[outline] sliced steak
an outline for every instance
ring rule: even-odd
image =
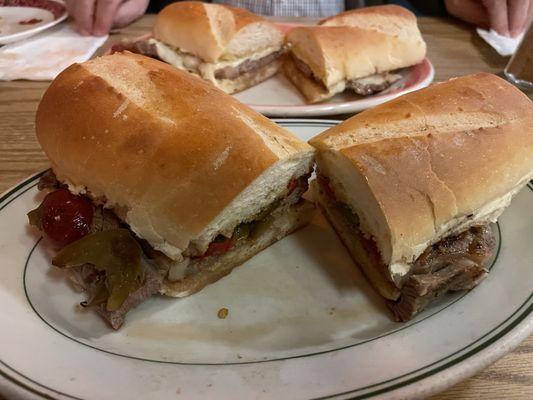
[[[234,79],[245,73],[255,70],[259,69],[269,64],[283,55],[284,51],[283,48],[279,50],[271,53],[261,58],[254,60],[247,60],[241,63],[236,66],[230,66],[226,67],[216,70],[214,74],[216,79]]]
[[[387,302],[398,321],[407,321],[425,308],[428,304],[448,291],[469,290],[476,286],[481,280],[487,276],[487,272],[484,267],[494,252],[497,243],[489,225],[475,226],[459,234],[446,237],[435,244],[427,248],[412,264],[408,275],[401,282],[393,284],[395,288],[400,290],[398,300]],[[358,216],[343,202],[338,201],[334,191],[329,183],[329,179],[318,173],[317,177],[321,190],[329,201],[328,207],[334,208],[350,228],[350,232],[363,249],[367,259],[367,270],[379,271],[393,283],[376,245],[373,239],[365,237],[360,229]]]
[[[155,44],[155,43],[149,41],[149,39],[145,39],[147,40],[140,40],[133,43],[134,52],[150,57],[154,58],[159,59],[157,48]]]
[[[164,278],[174,266],[181,263],[170,259],[160,252],[153,249],[146,240],[136,238],[142,249],[141,264],[142,273],[139,286],[131,286],[127,288],[132,290],[118,309],[113,311],[107,310],[106,306],[109,295],[106,285],[106,272],[97,268],[91,264],[85,264],[80,266],[68,268],[68,274],[76,288],[87,293],[87,300],[81,303],[82,306],[94,308],[109,324],[114,329],[118,329],[123,325],[125,316],[130,310],[146,300],[153,295],[160,292]],[[128,228],[126,224],[120,221],[112,211],[104,208],[101,204],[105,204],[105,198],[100,202],[93,202],[93,215],[89,233],[94,233],[122,228]],[[278,212],[283,207],[288,207],[299,202],[302,195],[308,188],[308,182],[311,172],[290,181],[280,201],[274,202]],[[55,189],[61,184],[56,178],[53,172],[49,170],[41,177],[39,185],[43,188]],[[198,259],[212,256],[216,256],[220,254],[204,254],[200,253]],[[271,214],[272,210],[263,210],[262,214],[267,211]],[[269,215],[264,215],[261,219],[266,219]],[[242,225],[248,225],[244,221]],[[134,232],[130,232],[134,238]]]
[[[104,304],[100,305],[97,310],[102,317],[107,320],[113,329],[119,329],[123,324],[126,313],[131,309],[139,305],[153,295],[158,293],[161,287],[163,276],[158,273],[152,266],[143,262],[143,266],[145,278],[143,283],[137,290],[130,294],[119,309],[114,311],[107,311]]]
[[[395,302],[389,302],[390,307],[398,321],[407,321],[425,308],[427,304],[449,291],[468,290],[474,287],[487,276],[487,272],[483,266],[491,256],[495,248],[495,238],[489,226],[477,226],[470,229],[458,235],[445,238],[436,244],[430,247],[416,260],[410,273],[402,286],[400,299]]]
[[[477,264],[484,264],[491,256],[496,244],[494,234],[488,225],[476,226],[469,229],[458,235],[446,237],[434,245],[427,248],[422,255],[418,257],[413,266],[412,271],[413,274],[423,274],[435,272],[448,265],[462,258],[467,258]]]
[[[119,309],[112,311],[107,311],[105,303],[95,305],[96,310],[110,325],[114,329],[118,329],[123,325],[126,313],[130,310],[143,302],[153,295],[159,292],[163,278],[149,262],[142,261],[142,265],[144,277],[143,282],[140,287],[129,295]],[[96,296],[99,288],[103,283],[104,278],[104,274],[88,263],[86,265],[69,269],[71,279],[78,289],[87,293],[89,301]],[[82,303],[84,306],[87,302]]]
[[[409,277],[401,291],[401,296],[398,302],[390,302],[389,305],[397,321],[402,322],[408,321],[425,308],[428,304],[448,291],[466,290],[471,289],[487,276],[487,272],[483,267],[476,264],[465,263],[464,265],[458,264],[453,264],[446,267],[433,274],[413,275]]]
[[[401,75],[394,73],[384,72],[386,73],[382,73],[373,75],[355,80],[349,81],[347,83],[347,88],[351,89],[356,93],[364,96],[373,94],[384,90],[390,87],[394,83],[401,79]]]
[[[141,285],[134,292],[130,293],[119,309],[114,311],[107,311],[104,299],[98,299],[99,293],[105,283],[105,272],[99,271],[91,264],[86,264],[68,269],[70,278],[78,290],[83,291],[87,293],[87,301],[83,302],[82,305],[90,304],[110,324],[113,329],[119,329],[123,324],[125,315],[129,310],[135,307],[153,295],[159,292],[163,278],[162,274],[158,273],[156,267],[151,260],[143,258],[141,263],[143,280]],[[105,209],[100,205],[93,204],[93,216],[89,233],[93,233],[120,228],[125,226],[116,216],[111,210]],[[38,184],[39,190],[48,189],[55,190],[61,187],[65,186],[58,181],[53,171],[49,168],[41,177]]]
[[[315,77],[313,72],[309,66],[307,64],[292,53],[291,52],[291,56],[295,65],[300,71],[303,75],[314,80],[318,82],[320,82],[320,80]]]
[[[156,59],[160,60],[155,43],[150,42],[149,38],[135,41],[122,41],[113,45],[110,50],[110,53],[113,54],[118,52],[129,51],[133,53],[139,54]]]
[[[357,94],[365,96],[373,94],[384,90],[390,87],[394,83],[403,77],[399,74],[392,71],[390,72],[379,73],[355,80],[347,81],[346,85],[346,89],[351,89]],[[292,58],[295,65],[303,75],[319,84],[327,90],[327,88],[322,81],[316,77],[311,69],[307,64],[291,53]]]

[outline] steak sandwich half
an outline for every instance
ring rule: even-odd
[[[313,103],[328,99],[346,90],[350,90],[360,95],[367,95],[382,91],[401,78],[400,69],[422,62],[426,53],[426,46],[418,28],[415,15],[400,6],[386,5],[358,9],[346,12],[322,21],[319,26],[303,26],[292,29],[287,35],[286,41],[291,53],[284,65],[284,72],[309,102]]]
[[[94,306],[114,328],[119,328],[128,310],[155,293],[176,297],[188,296],[219,279],[263,249],[302,226],[310,219],[314,206],[302,199],[313,164],[314,149],[284,129],[202,80],[159,61],[129,53],[119,53],[68,67],[54,80],[44,95],[37,111],[36,124],[37,137],[51,164],[52,170],[41,179],[40,187],[50,191],[39,208],[29,214],[31,223],[41,229],[60,249],[52,263],[70,270],[78,286],[89,293],[86,305]]]
[[[509,204],[512,198],[533,176],[533,105],[526,95],[500,78],[489,74],[477,74],[454,79],[404,96],[357,115],[312,139],[310,143],[317,148],[319,205],[358,265],[376,290],[386,299],[398,320],[409,320],[429,303],[445,292],[473,288],[488,274],[484,266],[493,253],[495,242],[489,223],[495,221]]]
[[[228,93],[234,93],[255,85],[274,75],[281,67],[283,51],[283,34],[274,24],[265,19],[246,10],[223,5],[184,1],[171,4],[163,9],[156,17],[153,29],[153,37],[125,46],[129,50],[156,58],[201,77]]]

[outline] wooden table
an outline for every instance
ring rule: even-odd
[[[48,163],[34,136],[34,116],[38,102],[49,82],[34,82],[18,81],[16,82],[0,82],[0,193],[27,176],[47,168]],[[500,56],[476,35],[473,30],[465,25],[446,20],[431,18],[420,18],[420,26],[428,47],[428,55],[436,69],[435,81],[443,81],[455,76],[481,71],[498,73],[502,71],[507,59]],[[533,336],[512,352],[479,374],[432,398],[433,400],[452,399],[533,399]],[[118,41],[125,37],[133,38],[149,31],[154,17],[147,15],[124,30],[110,37],[109,43]]]

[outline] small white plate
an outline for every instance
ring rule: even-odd
[[[49,250],[27,224],[26,213],[37,205],[42,196],[36,189],[38,175],[28,179],[0,197],[0,244],[1,264],[0,295],[0,390],[6,398],[59,399],[251,399],[409,398],[427,396],[471,375],[513,348],[533,331],[533,275],[530,270],[533,259],[533,186],[522,190],[494,227],[498,242],[498,252],[489,265],[491,273],[481,285],[470,292],[446,296],[409,323],[403,324],[392,322],[383,302],[369,287],[326,222],[318,215],[312,224],[272,246],[203,291],[185,299],[154,297],[129,313],[124,328],[114,333],[93,313],[76,311],[76,304],[84,297],[71,289],[61,272],[51,268]],[[334,125],[335,121],[281,120],[281,124],[305,140]],[[229,317],[220,320],[216,314],[221,307],[229,308]]]
[[[49,28],[53,27],[67,18],[67,13],[65,7],[61,2],[50,0],[42,0],[38,2],[29,1],[28,4],[39,4],[39,6],[0,6],[0,45],[3,45],[25,39]]]
[[[327,116],[359,112],[390,100],[406,93],[426,87],[434,80],[434,67],[426,57],[421,63],[407,69],[404,73],[404,77],[385,91],[369,96],[359,96],[348,91],[337,95],[327,101],[315,104],[307,104],[297,89],[281,72],[260,84],[233,95],[240,101],[267,116],[274,117],[298,117]]]

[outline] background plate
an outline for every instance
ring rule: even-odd
[[[381,300],[368,287],[332,231],[319,215],[310,226],[279,242],[234,271],[227,277],[191,297],[179,300],[154,298],[131,312],[123,329],[113,333],[95,314],[78,311],[75,305],[82,297],[68,286],[63,275],[49,267],[49,249],[26,224],[26,212],[36,206],[40,198],[35,186],[38,179],[36,175],[6,193],[0,200],[0,248],[2,256],[2,278],[0,282],[0,319],[3,324],[0,343],[0,390],[10,396],[62,399],[97,399],[192,398],[244,398],[309,399],[382,397],[395,398],[427,395],[465,378],[514,347],[532,331],[533,277],[530,268],[533,252],[530,242],[533,232],[533,190],[525,187],[494,227],[499,242],[498,253],[490,263],[491,273],[485,282],[471,292],[447,296],[406,325],[392,322]],[[280,120],[282,124],[305,140],[336,123],[332,121]],[[217,319],[217,311],[223,307],[230,309],[227,319]]]
[[[3,45],[25,39],[54,26],[66,19],[68,15],[62,1],[44,0],[29,0],[27,1],[19,0],[20,6],[0,6],[0,45]],[[22,6],[25,4],[29,6]]]
[[[257,85],[238,93],[232,94],[236,99],[268,117],[309,117],[326,116],[355,113],[375,106],[412,91],[418,90],[428,86],[434,79],[434,68],[429,59],[425,58],[420,64],[407,68],[402,72],[403,78],[386,90],[372,96],[360,96],[348,91],[337,95],[326,101],[315,104],[307,104],[298,90],[281,71],[274,76]],[[284,32],[289,30],[297,24],[281,24],[277,24]],[[151,33],[132,39],[133,42],[150,38]],[[110,54],[112,47],[109,47],[103,54]]]
[[[375,95],[367,96],[359,96],[348,91],[323,102],[315,104],[306,104],[300,93],[286,77],[281,72],[256,86],[235,94],[234,97],[265,115],[273,117],[298,117],[325,116],[359,112],[390,100],[406,93],[426,87],[434,80],[434,67],[426,57],[421,63],[407,69],[404,73],[404,78],[386,90]]]

